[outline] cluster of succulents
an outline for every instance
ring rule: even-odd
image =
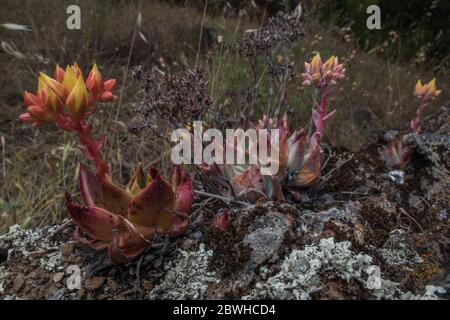
[[[111,260],[116,263],[124,263],[135,258],[150,246],[155,235],[176,236],[185,232],[189,225],[189,212],[194,198],[192,181],[188,173],[178,166],[174,166],[171,184],[165,180],[154,167],[150,167],[148,176],[145,175],[142,163],[138,165],[126,188],[121,187],[112,181],[111,167],[104,159],[102,152],[105,141],[105,134],[97,140],[91,134],[92,125],[86,122],[96,112],[95,102],[110,102],[116,99],[113,93],[116,86],[116,79],[104,81],[97,65],[93,67],[85,82],[81,70],[76,63],[63,70],[57,65],[54,78],[41,73],[39,79],[38,90],[36,94],[25,92],[25,103],[28,111],[19,117],[23,122],[30,123],[35,127],[44,124],[55,124],[64,131],[75,132],[79,135],[80,149],[87,158],[95,163],[96,173],[91,172],[86,166],[80,164],[79,177],[80,191],[85,205],[77,204],[70,194],[66,193],[66,206],[70,216],[76,226],[75,239],[97,250],[108,249]]]
[[[325,131],[325,124],[332,116],[336,110],[328,112],[328,104],[329,98],[333,92],[333,87],[340,81],[344,79],[346,70],[343,65],[338,63],[338,58],[333,56],[323,63],[320,54],[316,54],[310,63],[305,63],[305,73],[303,73],[304,85],[311,85],[319,92],[320,102],[315,102],[312,111],[312,121],[314,125],[314,129],[310,135],[303,129],[292,131],[288,125],[288,118],[286,114],[280,119],[265,116],[254,125],[255,130],[266,129],[279,129],[279,170],[277,174],[272,176],[262,175],[259,164],[248,165],[236,165],[222,164],[202,165],[202,170],[223,186],[225,181],[229,181],[235,194],[251,202],[258,201],[262,199],[284,200],[283,188],[293,190],[312,186],[318,182],[321,176],[323,160],[323,151],[320,144]]]

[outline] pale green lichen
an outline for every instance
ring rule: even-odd
[[[400,266],[411,271],[414,266],[423,262],[422,258],[418,254],[412,247],[408,245],[407,236],[406,232],[400,229],[396,229],[391,231],[388,239],[381,249],[378,250],[378,251],[382,258],[389,266],[396,267]]]
[[[333,238],[329,238],[320,240],[319,246],[314,245],[306,246],[304,250],[294,250],[285,258],[281,265],[280,270],[277,274],[269,278],[264,282],[257,283],[254,289],[250,295],[243,297],[245,299],[265,298],[282,299],[310,299],[312,293],[319,291],[322,286],[321,274],[328,271],[334,271],[339,278],[349,281],[352,279],[360,279],[364,270],[371,265],[372,259],[370,256],[363,254],[354,254],[350,249],[351,243],[346,241],[335,243]]]
[[[350,250],[352,244],[347,241],[335,242],[333,238],[321,239],[319,245],[308,245],[302,250],[294,250],[282,261],[279,272],[268,278],[269,271],[265,266],[261,268],[260,275],[263,281],[257,283],[251,293],[242,299],[299,299],[303,300],[310,299],[312,294],[321,290],[326,286],[327,278],[322,278],[324,274],[332,273],[337,277],[348,282],[352,281],[363,283],[367,291],[376,299],[384,299],[395,300],[399,299],[408,300],[439,299],[439,294],[445,293],[446,289],[429,285],[423,294],[417,294],[402,291],[399,283],[382,278],[378,273],[374,283],[370,283],[371,270],[379,267],[372,265],[373,258],[366,254],[359,253],[357,254]]]
[[[165,265],[166,275],[154,288],[150,293],[150,299],[202,299],[206,297],[207,290],[211,284],[219,282],[219,279],[214,272],[208,271],[209,261],[213,254],[212,250],[206,251],[204,244],[200,244],[198,251],[189,251],[179,250],[177,258]]]

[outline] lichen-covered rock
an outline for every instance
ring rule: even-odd
[[[347,241],[335,243],[334,238],[327,238],[320,241],[319,245],[307,245],[304,250],[294,250],[285,258],[280,267],[280,271],[275,275],[270,277],[264,282],[257,283],[251,294],[242,298],[249,299],[261,298],[282,299],[311,299],[311,294],[320,290],[323,285],[321,277],[325,273],[330,271],[334,273],[339,277],[347,282],[353,279],[362,280],[363,272],[372,264],[372,257],[364,254],[354,254],[350,249],[351,243]]]
[[[205,298],[209,286],[213,283],[217,283],[219,280],[214,272],[208,271],[209,261],[214,252],[206,250],[204,244],[200,244],[197,251],[188,251],[180,250],[176,258],[165,266],[166,274],[164,278],[154,287],[149,296],[150,299],[201,299]]]
[[[396,229],[390,232],[390,234],[388,239],[381,249],[378,250],[381,256],[386,263],[391,266],[396,267],[400,266],[412,270],[412,268],[418,264],[422,263],[422,259],[414,249],[412,244],[408,241],[406,232],[404,230]]]
[[[267,260],[272,261],[277,259],[279,249],[285,238],[285,235],[289,230],[293,223],[285,216],[277,212],[270,212],[267,214],[260,217],[250,226],[248,234],[244,236],[244,242],[252,251],[251,257],[253,265],[257,266]]]
[[[9,232],[0,237],[0,248],[7,252],[7,260],[9,260],[19,256],[25,259],[32,260],[36,254],[54,251],[58,249],[55,241],[50,236],[57,230],[57,226],[50,226],[40,229],[24,229],[17,225],[10,226]]]

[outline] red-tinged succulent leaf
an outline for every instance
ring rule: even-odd
[[[34,105],[38,106],[42,106],[43,104],[42,100],[36,95],[25,91],[24,96],[24,101],[27,107],[33,106]]]
[[[120,221],[117,227],[113,230],[112,237],[112,241],[109,250],[110,257],[113,263],[119,264],[128,262],[134,259],[142,253],[151,243],[142,233],[123,217],[119,216]],[[152,229],[151,233],[147,228],[147,237],[149,238],[155,233],[155,229]]]
[[[31,115],[27,112],[28,113],[24,113],[19,116],[20,120],[26,123],[33,123],[35,121]]]
[[[312,119],[314,124],[316,128],[316,132],[323,133],[324,129],[324,125],[322,117],[322,114],[317,111],[316,109],[312,109]]]
[[[146,184],[146,178],[143,170],[143,166],[140,162],[137,167],[135,169],[128,183],[127,188],[127,189],[132,195],[136,195],[140,193],[145,186]]]
[[[279,123],[278,128],[280,130],[279,141],[279,160],[281,167],[281,171],[285,171],[284,170],[287,165],[289,154],[289,150],[288,141],[290,131],[288,127],[287,120],[287,116],[286,113],[282,119]]]
[[[180,168],[180,182],[175,190],[175,196],[174,211],[188,214],[190,210],[193,203],[194,197],[194,192],[192,180],[189,174]]]
[[[269,198],[274,200],[277,201],[284,201],[285,199],[283,193],[281,184],[279,179],[277,176],[273,176],[265,175],[267,176],[263,176],[264,184],[264,188],[265,192]]]
[[[90,207],[99,206],[103,206],[103,200],[102,189],[101,184],[98,178],[88,169],[82,164],[80,164],[79,177],[80,191],[85,204]]]
[[[170,237],[175,237],[179,236],[183,234],[187,231],[188,228],[190,223],[190,219],[188,215],[180,212],[173,212],[172,217],[176,219],[172,221],[170,227],[168,230],[163,228],[163,227],[158,228],[158,232],[161,234],[166,234]]]
[[[390,142],[388,146],[385,149],[383,155],[384,160],[389,167],[396,168],[401,168],[405,166],[408,162],[412,151],[410,147],[404,143],[406,136],[407,135],[403,135],[398,138]]]
[[[74,234],[74,240],[77,242],[87,246],[93,249],[98,251],[103,250],[109,247],[110,243],[106,241],[89,239],[81,235],[80,229],[77,225]]]
[[[175,200],[175,196],[171,186],[167,181],[162,178],[156,169],[152,167],[150,170],[150,175],[152,179],[151,183],[134,198],[130,201],[128,219],[134,224],[147,227],[153,227],[160,223],[164,224],[168,223],[170,225],[164,226],[164,229],[170,229],[171,216]]]
[[[194,192],[193,187],[192,180],[189,174],[182,169],[180,165],[176,165],[173,169],[172,178],[172,187],[175,192],[175,196],[174,211],[172,215],[172,229],[169,233],[173,236],[183,233],[187,230],[190,221],[188,215],[193,203],[194,197]],[[216,165],[211,165],[218,173],[218,169]],[[209,167],[209,165],[202,165],[205,167]]]
[[[105,91],[109,91],[113,92],[115,89],[117,84],[117,80],[115,79],[111,79],[104,82],[104,87]]]
[[[311,150],[309,150],[309,154],[305,155],[304,163],[303,167],[299,170],[291,180],[289,184],[294,187],[306,187],[314,185],[319,179],[321,174],[322,160],[322,151],[319,145],[317,145]]]
[[[88,160],[92,161],[94,160],[86,146],[80,144],[80,145],[77,146],[78,148],[82,153]]]
[[[172,175],[172,186],[173,190],[176,190],[180,184],[181,182],[181,176],[182,170],[180,166],[179,165],[175,165],[173,166]],[[206,168],[206,165],[202,165],[200,166],[205,166]]]
[[[114,101],[118,98],[116,96],[111,93],[113,92],[108,91],[104,91],[100,96],[99,102],[109,102]]]
[[[124,264],[128,262],[130,262],[129,261],[128,257],[124,254],[120,247],[120,241],[118,236],[117,235],[117,230],[113,230],[113,236],[112,241],[108,248],[109,257],[110,257],[112,263],[117,264]]]
[[[182,168],[176,169],[179,180],[178,186],[175,191],[175,199],[173,211],[170,218],[170,222],[166,221],[160,222],[159,224],[164,231],[168,231],[170,236],[176,236],[182,234],[186,231],[188,227],[190,222],[188,214],[192,206],[194,198],[194,193],[192,181],[190,175],[183,170]],[[168,218],[166,215],[164,218]]]
[[[296,132],[290,137],[288,142],[289,148],[289,154],[287,163],[290,170],[296,170],[300,169],[303,163],[305,155],[308,151],[309,142],[309,138],[307,134],[304,130],[301,130]]]
[[[102,201],[103,199],[102,206],[109,211],[115,214],[127,217],[128,213],[128,208],[131,201],[132,197],[127,191],[118,186],[112,182],[109,176],[104,177],[106,178],[101,179]]]
[[[312,150],[308,157],[302,170],[298,174],[295,178],[295,185],[299,187],[308,187],[313,185],[319,180],[322,169],[322,149],[318,146]]]
[[[237,194],[244,197],[247,201],[254,202],[260,198],[265,196],[264,189],[264,184],[262,176],[258,167],[254,165],[252,165],[242,173],[235,176],[230,182],[234,189]]]
[[[120,222],[118,216],[102,208],[82,206],[75,203],[70,195],[67,192],[65,196],[66,207],[72,220],[76,225],[93,239],[96,240],[100,240],[110,242],[112,239],[112,230],[117,227],[118,223]]]

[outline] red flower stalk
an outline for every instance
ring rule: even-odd
[[[91,133],[91,125],[85,123],[87,118],[95,112],[95,102],[108,102],[117,99],[113,92],[116,86],[116,79],[104,81],[95,63],[85,84],[81,70],[76,63],[72,66],[67,66],[65,71],[57,65],[53,79],[44,73],[40,73],[38,88],[36,95],[25,91],[24,98],[28,111],[19,117],[23,122],[30,123],[35,127],[45,124],[55,124],[64,131],[75,132],[79,134],[80,148],[87,158],[95,162],[96,168],[96,172],[99,177],[103,177],[106,173],[110,174],[110,170],[109,166],[102,156],[102,149],[106,137],[102,135],[99,140],[95,140]]]

